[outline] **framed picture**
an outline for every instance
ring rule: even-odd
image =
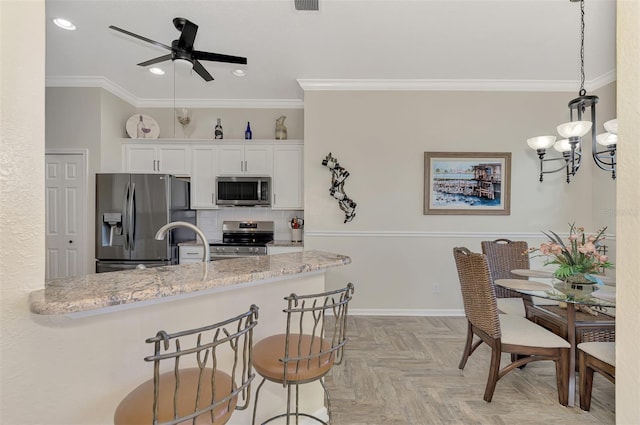
[[[479,152],[424,152],[424,215],[510,215],[510,189],[511,153]]]

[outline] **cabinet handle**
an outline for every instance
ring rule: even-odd
[[[156,171],[156,160],[153,160],[153,171]]]
[[[273,196],[274,201],[273,202],[275,206],[277,203],[276,198],[276,194],[275,192]]]
[[[244,171],[246,172],[248,171],[247,166],[247,162],[245,159],[244,164]]]
[[[157,160],[157,171],[160,172],[160,162],[161,161]]]
[[[241,161],[241,171],[244,171],[243,166],[243,161]]]

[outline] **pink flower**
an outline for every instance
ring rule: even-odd
[[[587,242],[586,244],[578,247],[578,251],[581,253],[585,254],[594,253],[596,252],[595,247],[595,245],[591,242]]]
[[[608,257],[607,255],[601,255],[599,258],[599,262],[602,263],[603,263],[607,262],[609,258]]]
[[[550,247],[548,244],[544,243],[540,245],[540,250],[543,255],[549,255],[551,252]]]
[[[553,254],[558,256],[562,254],[563,250],[561,246],[556,244],[553,244],[551,247],[551,251]]]

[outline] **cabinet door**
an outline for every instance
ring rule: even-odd
[[[240,145],[221,145],[219,151],[219,167],[218,167],[220,174],[233,175],[242,174],[244,171],[244,146]]]
[[[194,146],[192,150],[191,196],[191,206],[195,209],[206,209],[217,208],[215,201],[215,181],[217,173],[218,151],[218,146]]]
[[[191,171],[191,150],[189,146],[177,145],[161,145],[157,147],[157,160],[158,168],[157,172],[164,174],[170,174],[178,176],[189,176]]]
[[[304,209],[303,190],[303,146],[280,146],[274,148],[273,191],[274,195],[272,209]]]
[[[132,144],[125,147],[125,172],[134,173],[157,173],[156,151],[156,147],[148,144],[142,145]]]
[[[261,175],[271,175],[273,167],[273,150],[272,146],[245,146],[245,168],[244,170],[246,174]]]

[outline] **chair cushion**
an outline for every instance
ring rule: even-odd
[[[253,365],[257,373],[269,380],[282,383],[284,379],[284,362],[280,360],[285,357],[285,350],[286,334],[278,334],[266,338],[255,344],[253,351]],[[308,360],[288,362],[286,381],[301,382],[313,380],[324,376],[330,369],[334,362],[334,354],[324,354]],[[323,351],[330,351],[331,343],[323,338],[306,335],[290,335],[289,348],[289,358],[307,356],[311,353],[319,354],[321,346]]]
[[[133,390],[119,403],[114,416],[114,425],[130,425],[153,424],[154,379],[149,379]],[[189,368],[180,371],[180,386],[177,403],[179,416],[183,416],[194,412],[198,381],[199,368]],[[174,371],[160,374],[159,414],[157,419],[161,422],[172,420],[174,416],[173,403],[175,380]],[[197,417],[196,424],[225,424],[233,412],[237,402],[237,395],[228,402],[214,408],[214,421],[208,412]],[[215,401],[221,400],[232,392],[232,381],[229,375],[220,371],[215,371]],[[199,406],[200,410],[211,404],[211,389],[212,369],[204,369],[201,383]],[[184,424],[192,424],[192,420],[187,420]]]
[[[578,344],[577,348],[594,357],[615,367],[615,342],[586,342]]]
[[[524,304],[522,298],[496,298],[497,306],[500,311],[505,314],[509,314],[518,315],[524,317],[526,316]]]
[[[504,344],[509,344],[526,346],[531,347],[560,348],[570,348],[570,344],[567,341],[542,327],[520,316],[505,314],[499,315],[502,336],[500,341]]]

